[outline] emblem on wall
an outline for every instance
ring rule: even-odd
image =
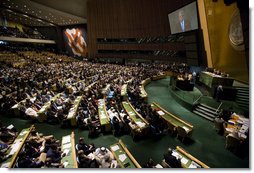
[[[240,51],[244,50],[244,38],[243,36],[242,25],[239,10],[237,10],[233,13],[229,26],[229,37],[230,43],[236,50]]]

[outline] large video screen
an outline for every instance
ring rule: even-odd
[[[79,27],[77,28],[66,28],[63,32],[64,34],[64,38],[67,51],[71,54],[69,55],[76,56],[87,57],[88,52],[87,47],[87,37],[86,30],[83,28]]]
[[[198,29],[198,22],[197,11],[196,2],[194,2],[181,8],[173,12],[168,14],[169,24],[170,24],[171,34],[173,34],[185,32]]]

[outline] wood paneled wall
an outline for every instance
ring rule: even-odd
[[[98,48],[104,47],[107,49],[113,46],[107,45],[97,45],[96,40],[98,38],[140,38],[149,37],[166,36],[171,34],[170,31],[168,16],[169,13],[196,0],[192,0],[125,0],[89,0],[87,3],[87,19],[89,46],[89,55],[91,58],[95,57]],[[148,47],[157,50],[155,49],[161,46],[162,51],[166,47],[174,50],[174,49],[178,50],[180,47],[184,49],[184,46],[177,43],[176,46],[159,44],[154,47]],[[117,46],[115,45],[112,47],[128,47],[132,49],[136,46],[140,49],[147,50],[147,44],[144,48],[140,45],[134,45],[130,46],[121,44]]]

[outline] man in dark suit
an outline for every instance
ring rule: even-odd
[[[176,30],[180,32],[183,32],[188,31],[192,28],[191,27],[190,21],[185,18],[184,17],[184,11],[182,10],[180,10],[178,14],[178,18],[179,22],[176,26]]]
[[[164,155],[165,162],[171,167],[174,168],[182,168],[180,159],[178,159],[174,156],[172,154],[172,150],[173,149],[169,148],[167,153],[165,154]]]

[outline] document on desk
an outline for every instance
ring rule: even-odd
[[[182,157],[181,162],[181,163],[186,164],[187,164],[188,161],[189,160],[184,157]]]
[[[173,151],[172,154],[172,156],[174,156],[178,158],[181,157],[176,151]]]
[[[189,131],[189,128],[185,126],[181,127],[187,132]]]
[[[62,152],[66,154],[66,156],[70,153],[70,149],[66,149]]]
[[[26,130],[22,132],[18,135],[21,136],[26,135],[28,132],[28,130]]]
[[[3,163],[1,166],[1,168],[9,168],[9,166],[11,162],[6,162],[8,163]]]
[[[62,139],[62,143],[64,144],[72,142],[71,141],[71,137],[69,136],[64,136]]]
[[[7,156],[15,154],[19,148],[22,142],[22,139],[17,139],[19,140],[16,140],[14,144],[11,145],[11,149],[8,155]]]
[[[67,168],[68,163],[66,160],[63,164],[65,168],[66,166]]]
[[[71,146],[71,143],[66,143],[68,144],[65,144],[61,147],[64,149],[71,148],[72,144]]]
[[[125,162],[123,161],[127,158],[126,154],[122,154],[118,156],[120,161],[123,162]]]
[[[114,146],[110,148],[114,151],[115,151],[119,150],[119,146],[117,145]]]
[[[165,113],[164,112],[160,110],[161,111],[157,111],[158,114],[161,115],[165,115]]]

